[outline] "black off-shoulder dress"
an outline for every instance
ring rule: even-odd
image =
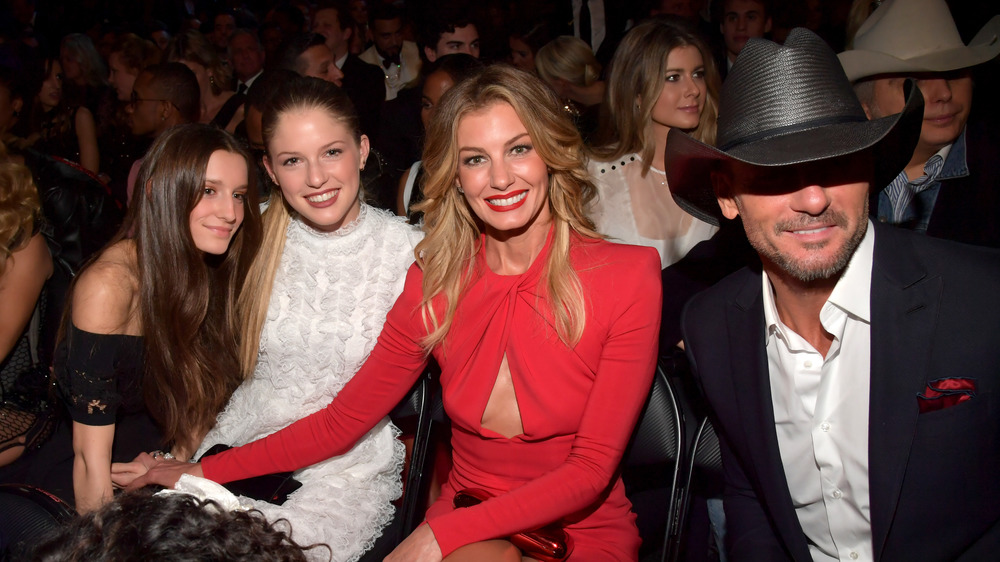
[[[141,389],[144,361],[143,338],[138,336],[90,333],[70,325],[68,332],[57,348],[54,360],[54,375],[66,415],[50,439],[38,449],[26,452],[18,461],[0,469],[0,483],[26,483],[41,488],[74,505],[72,474],[74,455],[72,445],[72,421],[91,426],[115,425],[115,436],[112,451],[112,462],[129,462],[140,452],[160,448],[162,434],[146,410]]]

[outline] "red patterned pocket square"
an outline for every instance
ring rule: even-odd
[[[943,378],[929,382],[923,393],[917,395],[917,399],[920,413],[925,413],[944,409],[972,399],[976,394],[976,380],[969,378]]]

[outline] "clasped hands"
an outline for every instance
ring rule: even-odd
[[[162,454],[156,455],[144,452],[139,454],[133,461],[124,463],[113,463],[111,469],[111,476],[113,484],[117,487],[132,490],[140,488],[150,484],[157,484],[171,489],[183,474],[191,474],[202,478],[203,474],[200,463],[192,463],[175,460]]]

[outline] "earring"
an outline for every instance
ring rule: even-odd
[[[457,190],[460,194],[464,194],[464,190],[459,186],[458,188],[457,186]]]
[[[215,80],[214,76],[210,76],[210,84],[213,86],[215,86]]]

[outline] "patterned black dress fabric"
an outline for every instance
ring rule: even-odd
[[[161,447],[161,433],[146,411],[141,388],[143,369],[143,339],[137,336],[96,334],[80,330],[71,325],[65,337],[55,352],[54,374],[67,419],[63,419],[51,438],[37,450],[29,451],[12,465],[0,468],[0,483],[27,483],[40,487],[74,505],[72,478],[73,454],[72,443],[72,421],[95,426],[115,424],[115,435],[112,453],[112,462],[130,461],[140,452]]]

